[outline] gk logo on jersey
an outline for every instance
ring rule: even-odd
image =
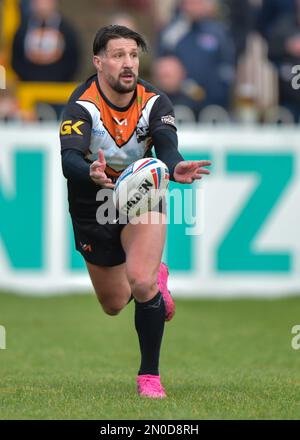
[[[80,131],[79,127],[85,123],[82,121],[78,121],[75,123],[73,125],[71,120],[67,120],[62,123],[60,132],[62,136],[63,135],[71,135],[72,133],[72,131],[82,136],[84,134]]]

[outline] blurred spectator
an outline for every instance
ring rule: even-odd
[[[296,11],[285,14],[274,24],[268,35],[269,53],[269,57],[276,67],[278,71],[279,79],[279,104],[291,111],[298,123],[300,115],[300,95],[299,91],[292,88],[292,66],[300,64],[300,0],[296,0]]]
[[[231,88],[234,78],[234,68],[235,62],[233,44],[229,35],[222,24],[216,18],[218,11],[218,5],[217,0],[182,0],[180,3],[179,14],[175,18],[161,33],[158,44],[158,56],[174,55],[180,60],[186,71],[186,75],[192,89],[198,97],[201,93],[203,99],[198,101],[197,113],[206,105],[218,105],[228,109],[230,102]]]
[[[79,63],[79,51],[76,32],[61,15],[58,10],[58,0],[31,0],[29,13],[23,15],[20,27],[15,36],[13,44],[12,65],[21,80],[26,81],[69,81],[73,79]]]
[[[128,27],[128,28],[138,32],[137,27],[137,25],[133,16],[125,12],[118,12],[112,16],[110,20],[110,24],[115,25],[119,25],[123,26]]]
[[[184,113],[190,116],[190,122],[195,121],[197,117],[197,110],[198,100],[193,99],[188,93],[188,89],[185,85],[186,73],[184,68],[180,61],[174,56],[159,57],[154,63],[153,68],[153,81],[159,89],[166,93],[172,102],[174,106],[176,118],[177,119],[176,110],[180,105],[181,115],[184,105],[188,110]],[[200,94],[199,99],[204,98]]]
[[[23,121],[30,122],[36,120],[36,115],[30,112],[21,111],[18,100],[12,88],[8,88],[0,91],[0,121],[9,122],[18,122]]]
[[[119,4],[125,8],[131,8],[137,10],[141,10],[145,12],[149,11],[152,5],[152,0],[119,0]]]
[[[176,14],[177,4],[178,4],[178,0],[153,0],[154,4],[155,16],[155,20],[158,27],[158,29],[160,29],[168,24],[169,21],[171,20],[172,16]]]
[[[265,39],[269,37],[269,33],[272,27],[277,20],[287,13],[291,13],[295,12],[295,0],[262,0],[262,6],[258,15],[257,22],[257,29]]]
[[[254,30],[256,22],[259,9],[251,0],[222,0],[222,15],[229,29],[234,42],[235,47],[236,59],[238,59],[245,51],[247,38],[250,32]]]
[[[30,11],[30,4],[31,0],[20,0],[19,3],[20,8],[22,16],[24,16],[29,15]]]
[[[113,14],[110,19],[108,23],[115,25],[121,25],[133,30],[139,33],[141,32],[137,24],[136,20],[131,14],[124,12],[120,11],[120,12]],[[151,61],[149,55],[146,53],[141,57],[139,70],[140,72],[140,77],[145,78],[143,79],[150,80],[150,72],[151,68],[150,65]]]

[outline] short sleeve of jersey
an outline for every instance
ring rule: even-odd
[[[74,101],[70,101],[67,105],[64,111],[60,131],[61,150],[72,149],[78,150],[85,154],[87,153],[90,144],[92,125],[92,120],[90,114],[81,106]]]
[[[176,131],[175,118],[173,106],[169,98],[165,94],[161,94],[154,104],[151,110],[149,118],[149,125],[150,135],[152,135],[155,131],[159,129],[172,128]]]

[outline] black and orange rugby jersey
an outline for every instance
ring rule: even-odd
[[[178,144],[172,104],[167,96],[146,82],[139,79],[134,94],[130,103],[124,108],[117,107],[108,101],[100,89],[96,74],[74,91],[65,109],[60,130],[62,161],[63,173],[67,179],[69,208],[73,221],[94,221],[96,212],[100,202],[96,201],[100,187],[93,182],[89,175],[89,169],[90,163],[97,159],[99,147],[103,150],[107,165],[105,172],[115,182],[117,178],[126,167],[135,161],[151,154],[151,147],[154,146],[157,157],[167,164],[170,172],[170,179],[177,163],[183,159],[178,150]]]
[[[117,107],[108,101],[100,89],[96,74],[84,84],[77,88],[71,97],[65,109],[60,135],[62,151],[70,148],[80,150],[88,163],[98,159],[98,153],[99,147],[103,150],[107,164],[106,174],[115,180],[127,166],[139,159],[145,157],[153,145],[152,136],[156,130],[164,128],[171,128],[176,131],[173,107],[168,97],[148,83],[142,80],[138,80],[136,90],[130,103],[124,108]]]

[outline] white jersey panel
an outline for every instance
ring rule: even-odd
[[[92,121],[91,140],[89,148],[89,152],[85,158],[91,162],[97,160],[99,147],[103,150],[105,157],[108,166],[112,168],[116,171],[121,171],[135,161],[144,157],[149,145],[149,120],[151,111],[154,104],[161,95],[156,95],[150,98],[142,112],[141,116],[137,124],[136,128],[128,142],[121,147],[117,145],[114,139],[105,127],[101,118],[101,114],[98,108],[92,103],[85,101],[78,100],[76,103],[85,108],[90,114]]]

